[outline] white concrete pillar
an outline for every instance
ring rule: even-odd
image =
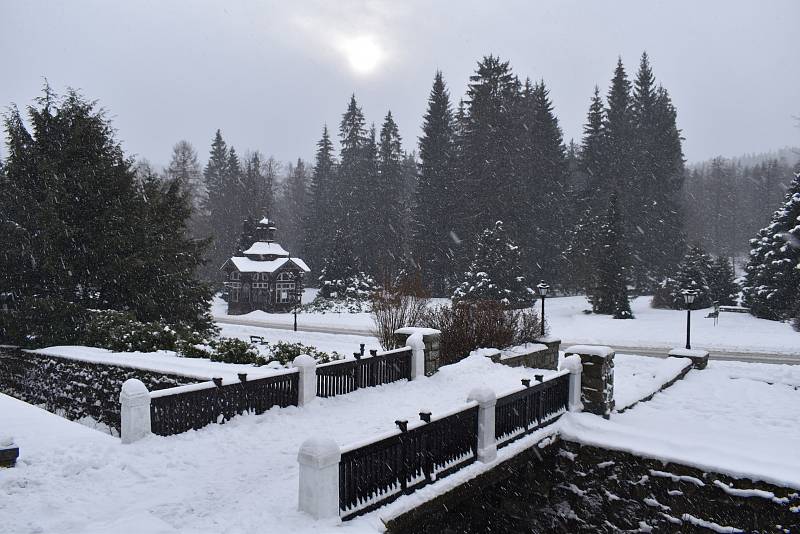
[[[479,404],[478,419],[478,452],[477,457],[479,461],[486,463],[494,461],[497,456],[497,449],[495,433],[495,415],[496,395],[494,391],[489,388],[482,387],[471,390],[466,401],[475,401]]]
[[[298,454],[299,472],[299,509],[317,519],[339,517],[339,464],[341,457],[341,451],[337,443],[332,438],[315,437],[306,440],[301,446]]]
[[[123,444],[133,443],[151,433],[150,394],[144,383],[137,379],[128,379],[123,385],[120,393],[121,413],[121,440]]]
[[[317,378],[316,377],[316,360],[308,355],[302,354],[293,359],[293,366],[297,368],[299,373],[298,382],[298,406],[302,407],[312,402],[316,397]]]
[[[411,380],[425,376],[425,346],[423,336],[423,334],[419,332],[415,332],[408,337],[405,344],[412,349],[411,370]]]
[[[583,407],[581,400],[581,386],[582,362],[580,356],[576,355],[565,356],[560,365],[560,370],[568,369],[570,371],[569,386],[569,401],[568,403],[569,411],[581,411]]]

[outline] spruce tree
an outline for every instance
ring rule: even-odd
[[[466,191],[465,206],[468,234],[477,236],[486,228],[491,228],[496,220],[504,220],[508,226],[507,231],[516,236],[519,218],[514,208],[519,203],[515,200],[517,180],[514,163],[519,151],[519,128],[515,113],[518,108],[519,82],[514,76],[508,63],[490,55],[480,61],[475,73],[470,77],[463,128],[463,148],[461,152]]]
[[[735,305],[738,300],[738,296],[740,289],[738,285],[735,281],[735,275],[733,267],[729,259],[723,256],[718,256],[712,260],[709,266],[709,295],[712,303],[716,302],[720,305],[728,306]]]
[[[312,269],[321,269],[322,259],[325,255],[328,244],[332,242],[335,228],[335,215],[334,194],[336,183],[336,164],[333,145],[329,135],[327,126],[325,126],[320,140],[317,144],[317,149],[314,166],[307,194],[308,204],[304,216],[304,245],[303,250],[306,261]]]
[[[597,230],[596,248],[594,252],[592,266],[593,270],[591,291],[589,293],[589,300],[595,313],[612,315],[616,319],[634,319],[628,297],[629,263],[627,251],[622,238],[622,224],[616,192],[612,192],[607,210]]]
[[[587,174],[587,192],[594,198],[598,195],[609,195],[612,189],[605,181],[607,179],[605,167],[604,129],[605,113],[603,102],[599,91],[599,87],[595,86],[583,132],[584,136],[582,141],[581,160],[582,169]]]
[[[463,276],[460,284],[453,294],[453,301],[478,301],[485,300],[496,301],[512,308],[529,307],[535,298],[535,294],[526,281],[523,268],[520,248],[515,244],[506,231],[502,221],[496,221],[493,226],[484,230],[478,238],[473,258],[468,270]]]
[[[373,191],[369,182],[374,177],[375,149],[374,139],[366,128],[366,120],[353,94],[340,125],[340,163],[337,170],[338,178],[333,193],[334,218],[329,221],[336,228],[342,230],[359,257],[366,258],[370,255],[372,224],[368,217],[369,211],[373,209]]]
[[[378,189],[381,198],[376,200],[376,205],[383,206],[376,214],[376,233],[377,241],[375,245],[376,256],[375,271],[381,280],[391,280],[400,269],[400,263],[404,255],[405,237],[403,195],[403,181],[404,175],[403,160],[404,156],[401,145],[401,139],[397,125],[389,111],[386,116],[381,130],[378,148]]]
[[[710,279],[712,272],[712,260],[698,244],[693,244],[688,249],[683,259],[679,265],[677,273],[664,286],[668,291],[672,309],[685,309],[684,291],[693,290],[697,292],[693,307],[698,308],[706,308],[712,305],[712,299]]]
[[[305,253],[303,249],[304,237],[304,229],[303,222],[305,218],[305,211],[308,205],[307,196],[307,187],[308,179],[305,162],[299,158],[294,166],[290,165],[284,187],[284,192],[282,200],[278,206],[279,219],[282,227],[282,241],[290,252],[305,259]]]
[[[437,70],[428,100],[428,105],[423,124],[423,134],[419,141],[420,162],[413,217],[413,245],[415,262],[425,287],[435,295],[442,296],[451,284],[454,242],[451,236],[455,228],[456,206],[458,195],[453,168],[455,162],[454,141],[454,120],[449,95],[441,72]]]
[[[756,238],[751,241],[751,250],[743,288],[744,304],[750,308],[751,313],[758,317],[775,320],[786,320],[792,318],[800,305],[800,173],[796,173],[788,188],[782,205],[773,215],[769,225],[761,230]]]
[[[194,210],[198,211],[201,209],[207,193],[203,178],[201,167],[197,159],[197,154],[193,146],[187,140],[182,140],[174,145],[172,158],[166,170],[166,177],[170,180],[177,180],[188,191],[191,204]]]

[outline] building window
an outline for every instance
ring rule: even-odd
[[[230,274],[230,279],[233,280],[239,280],[240,278],[240,273],[237,271],[232,271]]]
[[[259,279],[259,273],[254,273],[252,276],[252,280],[254,281],[258,281]]]
[[[230,301],[233,302],[238,302],[239,300],[239,291],[241,291],[237,288],[231,288],[230,291]]]

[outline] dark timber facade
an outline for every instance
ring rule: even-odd
[[[228,313],[232,315],[244,314],[257,310],[269,312],[290,312],[299,301],[303,290],[303,276],[310,271],[303,260],[291,257],[289,253],[274,241],[275,225],[268,219],[264,218],[255,225],[252,239],[248,239],[246,230],[242,242],[250,242],[250,246],[225,262],[221,268],[224,279],[224,297],[228,304]]]

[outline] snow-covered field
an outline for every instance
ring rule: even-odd
[[[550,333],[568,343],[602,344],[614,347],[670,348],[683,346],[685,342],[686,312],[679,310],[658,310],[650,307],[650,297],[637,297],[631,303],[635,320],[616,320],[608,316],[582,313],[592,308],[584,296],[548,298],[546,302],[546,320]],[[711,309],[692,310],[692,345],[709,350],[797,355],[800,362],[800,333],[793,330],[789,324],[755,318],[749,314],[733,313],[721,313],[716,327],[713,320],[705,318]],[[298,315],[298,324],[302,327],[330,328],[359,333],[370,332],[374,324],[369,313],[304,313]],[[215,317],[264,322],[274,325],[292,325],[292,314],[271,314],[259,311],[239,316],[226,316],[225,302],[217,298],[211,307]],[[445,300],[434,299],[434,303]]]
[[[303,440],[314,435],[330,436],[342,445],[371,438],[394,428],[395,418],[417,419],[421,408],[440,413],[462,405],[471,387],[490,386],[499,394],[518,386],[520,379],[541,371],[497,365],[480,356],[473,356],[457,364],[443,367],[437,375],[412,382],[400,382],[328,399],[318,399],[310,407],[269,410],[266,414],[240,416],[225,424],[170,437],[153,436],[132,445],[121,445],[119,440],[0,394],[1,433],[13,435],[22,449],[18,468],[0,471],[0,533],[24,534],[37,532],[94,533],[327,532],[342,528],[349,532],[376,532],[380,517],[399,512],[489,467],[479,463],[378,511],[338,527],[332,522],[315,522],[297,510],[297,451]],[[796,408],[800,403],[800,368],[789,366],[712,362],[705,371],[691,371],[686,379],[623,414],[613,414],[608,422],[589,414],[570,414],[537,438],[562,428],[569,437],[591,443],[656,456],[800,487],[800,428],[796,423]],[[616,399],[618,404],[649,394],[673,376],[682,360],[617,355],[615,370]],[[532,443],[532,437],[505,448],[501,458]]]

